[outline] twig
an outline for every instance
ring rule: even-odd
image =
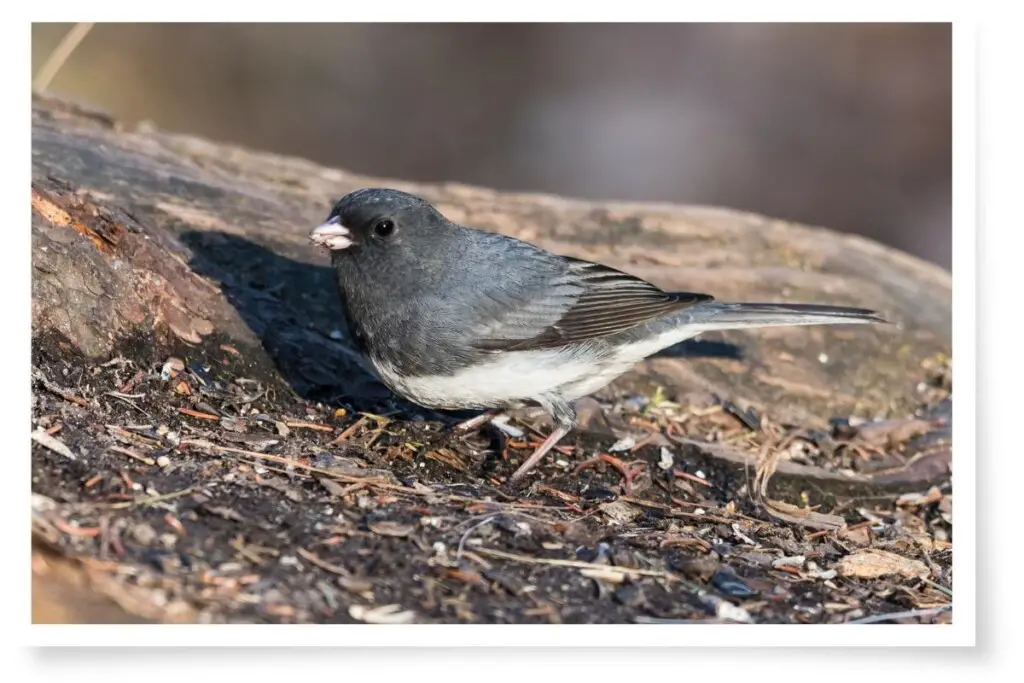
[[[922,578],[921,580],[928,585],[938,590],[946,595],[951,598],[953,597],[952,591],[948,588],[926,578]],[[927,554],[923,554],[924,557],[927,557]]]
[[[303,421],[285,421],[285,426],[292,428],[303,428],[321,431],[332,432],[334,431],[334,427],[320,424]]]
[[[358,420],[341,432],[331,443],[331,444],[343,442],[348,439],[363,425],[364,425],[368,418],[362,415]]]
[[[147,505],[172,499],[187,495],[196,490],[193,486],[189,488],[165,494],[153,496],[135,501],[131,501],[120,503],[116,503],[109,505],[109,509],[124,509],[137,506]]]
[[[219,416],[212,414],[198,411],[187,408],[180,408],[176,409],[181,413],[192,417],[214,421],[218,421],[221,419]]]
[[[335,565],[320,558],[315,554],[300,547],[296,549],[297,554],[308,561],[312,564],[326,571],[346,577],[351,576],[348,571],[339,565]]]
[[[662,571],[639,569],[571,560],[565,560],[546,558],[535,558],[523,555],[519,555],[486,548],[477,548],[474,552],[494,557],[529,564],[537,564],[584,569],[594,569],[605,571],[617,572],[629,575],[646,576],[680,581],[680,578],[670,573]]]
[[[471,526],[460,538],[456,555],[456,560],[461,559],[465,543],[473,531],[492,522],[498,515],[492,515]]]
[[[109,446],[108,450],[115,453],[121,454],[144,463],[151,466],[155,465],[157,463],[154,459],[143,456],[128,449],[116,446]]]
[[[37,428],[31,435],[32,440],[38,443],[42,446],[50,450],[71,460],[75,460],[76,456],[65,444],[41,428]]]
[[[952,604],[948,604],[935,607],[883,614],[869,616],[853,620],[845,623],[854,624],[868,624],[899,619],[930,616],[938,614],[952,608]]]
[[[58,396],[68,401],[88,408],[92,404],[88,400],[78,396],[68,389],[61,387],[50,380],[38,369],[33,369],[33,376],[45,389]]]
[[[75,24],[61,40],[51,53],[39,71],[33,83],[33,91],[38,92],[45,90],[73,52],[94,26],[94,22],[81,22]]]
[[[673,469],[672,472],[675,477],[686,479],[688,481],[708,487],[713,487],[713,484],[695,475],[691,474],[679,469]]]
[[[130,398],[140,398],[146,396],[143,394],[125,394],[118,392],[107,392],[104,394],[122,401],[152,420],[153,416],[148,412],[134,403]]]
[[[205,440],[197,439],[195,440],[183,440],[180,445],[211,449],[223,453],[234,454],[266,461],[274,462],[348,483],[361,483],[383,489],[398,491],[412,495],[436,495],[435,491],[420,491],[399,485],[390,484],[378,478],[360,477],[342,474],[335,471],[308,465],[293,459],[231,447],[221,446]]]

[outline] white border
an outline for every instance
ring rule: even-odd
[[[574,626],[269,626],[122,626],[34,625],[18,632],[34,644],[58,645],[247,646],[318,645],[448,647],[455,643],[467,646],[526,645],[550,647],[723,645],[784,647],[795,646],[936,646],[973,645],[975,639],[974,568],[974,452],[974,297],[974,131],[975,44],[973,28],[956,25],[954,32],[954,273],[954,336],[957,388],[955,450],[957,513],[957,539],[954,561],[954,593],[957,597],[952,626],[931,627],[658,625]],[[684,15],[673,20],[728,20],[741,15],[744,21],[781,20],[846,20],[846,3],[747,3],[745,12],[687,3]],[[343,20],[440,20],[443,15],[435,3],[392,3],[387,7],[344,3]],[[628,17],[619,8],[590,8],[586,21],[640,21],[666,19],[664,5],[658,9],[630,2]],[[166,19],[202,16],[204,21],[238,20],[236,9],[205,3],[177,3]],[[292,2],[261,10],[262,20],[325,20],[328,16],[316,5]],[[889,21],[920,20],[922,11],[908,11],[907,4],[860,2],[856,8]],[[5,477],[5,485],[15,484],[3,501],[15,508],[8,519],[25,519],[28,502],[24,479]],[[118,2],[94,11],[98,18],[113,19],[138,14],[141,6]],[[581,20],[580,8],[543,4],[546,21]],[[501,3],[485,20],[521,19],[528,3]],[[49,2],[36,11],[73,17],[81,11],[81,4]],[[924,10],[934,21],[950,17],[950,3],[929,3]],[[23,206],[25,184],[10,183],[5,189],[13,198],[6,206]],[[27,563],[9,557],[4,570],[25,577]],[[4,433],[21,434],[25,426],[22,416]],[[24,261],[6,272],[30,276]],[[24,403],[15,402],[8,414],[23,416]],[[29,248],[1,250],[22,259]],[[22,278],[21,301],[28,301],[28,283]],[[6,150],[26,148],[23,138]],[[28,330],[27,304],[22,318]],[[22,82],[27,91],[27,69]],[[14,378],[7,386],[18,386]]]

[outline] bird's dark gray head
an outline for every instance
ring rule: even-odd
[[[422,236],[429,238],[430,232],[446,224],[446,219],[432,206],[421,198],[398,190],[378,188],[367,188],[355,191],[343,197],[335,204],[325,222],[311,233],[311,240],[336,252],[377,251],[385,249],[394,250],[397,245],[415,242]]]

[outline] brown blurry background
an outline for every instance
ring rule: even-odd
[[[362,173],[422,181],[456,181],[514,191],[538,191],[598,199],[645,200],[719,205],[865,234],[949,268],[951,244],[951,31],[948,24],[758,24],[571,25],[561,24],[478,24],[170,25],[102,24],[94,27],[48,88],[99,105],[128,123],[149,120],[161,127],[301,157]],[[70,24],[33,25],[33,70],[37,71]]]

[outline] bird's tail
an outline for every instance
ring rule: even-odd
[[[737,303],[711,302],[700,307],[702,313],[693,322],[708,330],[778,326],[865,323],[888,323],[873,310],[857,308],[811,304]]]

